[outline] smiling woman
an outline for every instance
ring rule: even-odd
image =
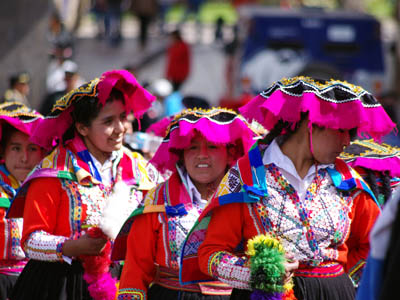
[[[179,283],[180,259],[184,240],[216,189],[220,181],[231,165],[252,145],[255,134],[241,116],[230,110],[214,108],[210,110],[187,110],[178,115],[171,121],[162,144],[155,154],[152,160],[160,172],[168,170],[173,172],[170,178],[153,189],[146,195],[144,206],[137,209],[126,224],[133,224],[127,237],[126,258],[120,284],[119,299],[194,299],[213,300],[228,299],[232,288],[218,281],[200,285],[195,283],[183,286]],[[125,254],[121,253],[119,258],[123,259]],[[128,232],[124,226],[123,232]]]
[[[105,73],[101,76],[68,93],[55,104],[50,114],[35,130],[31,139],[48,149],[56,146],[42,161],[27,179],[19,192],[8,213],[8,217],[24,216],[24,226],[22,236],[22,245],[30,260],[17,282],[10,299],[64,299],[79,300],[83,299],[106,300],[115,298],[116,290],[115,280],[111,275],[112,264],[110,260],[112,241],[119,230],[119,224],[115,217],[123,219],[124,215],[136,208],[143,196],[143,191],[152,188],[158,181],[157,173],[138,155],[133,155],[123,144],[123,138],[126,131],[127,114],[131,112],[138,118],[149,108],[154,97],[141,87],[129,71],[119,70]]]
[[[225,174],[227,166],[232,164],[234,158],[233,153],[228,153],[228,149],[225,145],[217,144],[210,142],[204,137],[200,133],[196,133],[195,137],[191,141],[190,146],[183,151],[183,164],[193,183],[201,195],[203,199],[209,200],[221,180]]]
[[[126,124],[128,123],[126,111],[124,105],[123,94],[117,90],[113,90],[108,101],[104,105],[101,110],[97,107],[91,109],[91,106],[90,102],[80,102],[72,113],[72,116],[75,122],[75,128],[82,138],[88,150],[100,163],[104,163],[112,152],[119,150],[122,148],[124,136],[127,130]],[[91,115],[78,114],[78,111],[90,111]]]

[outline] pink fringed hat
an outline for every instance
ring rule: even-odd
[[[151,105],[156,98],[142,87],[131,73],[125,70],[114,70],[103,73],[100,78],[94,79],[71,91],[65,95],[55,103],[50,113],[36,130],[32,138],[34,142],[48,149],[53,146],[54,140],[61,139],[66,130],[70,127],[73,121],[71,115],[75,103],[85,96],[92,97],[96,97],[101,105],[104,105],[109,97],[111,92],[114,88],[122,92],[124,99],[125,108],[127,113],[133,112],[135,118],[140,118]]]
[[[353,167],[361,167],[369,169],[373,171],[383,172],[388,171],[391,177],[400,177],[400,148],[388,145],[384,143],[380,144],[376,143],[371,139],[366,140],[355,140],[341,153],[340,157]]]
[[[18,130],[30,136],[33,131],[39,123],[43,121],[43,116],[34,110],[30,108],[19,102],[6,102],[0,105],[0,140],[3,135],[2,129],[1,125],[5,122],[9,124]]]
[[[198,131],[201,134],[210,142],[217,144],[225,144],[223,145],[234,144],[241,148],[243,154],[247,152],[255,141],[254,139],[256,135],[249,125],[242,116],[231,110],[220,108],[214,108],[207,110],[186,110],[174,117],[167,130],[166,135],[151,161],[161,173],[167,170],[174,171],[180,158],[177,150],[182,150],[186,148],[190,145],[191,140]]]
[[[250,121],[255,120],[269,130],[273,129],[279,120],[286,121],[293,124],[299,121],[303,112],[308,112],[308,117],[311,124],[333,129],[342,129],[347,130],[357,128],[358,135],[367,134],[376,140],[392,131],[395,126],[376,98],[362,88],[343,81],[336,80],[332,80],[321,82],[308,77],[302,77],[286,78],[276,82],[269,88],[262,92],[248,103],[239,109],[242,115]]]

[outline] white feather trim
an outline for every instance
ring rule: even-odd
[[[114,186],[113,192],[108,198],[108,200],[103,212],[99,225],[103,232],[111,239],[115,239],[119,232],[122,226],[133,210],[136,209],[141,199],[134,199],[137,197],[133,197],[135,193],[130,191],[132,189],[121,180],[118,180]]]

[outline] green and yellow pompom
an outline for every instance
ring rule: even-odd
[[[251,296],[251,300],[258,299],[266,299],[271,300],[280,299],[284,299],[286,293],[292,294],[293,283],[284,283],[285,275],[285,251],[283,246],[277,239],[267,235],[258,235],[248,241],[246,254],[250,257],[250,285],[254,291]]]

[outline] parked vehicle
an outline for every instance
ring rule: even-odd
[[[346,11],[330,11],[312,8],[284,9],[262,6],[243,6],[239,11],[242,44],[241,42],[240,77],[249,78],[254,93],[261,91],[280,78],[298,75],[308,75],[316,78],[325,79],[335,78],[345,80],[363,87],[378,96],[388,88],[387,72],[385,68],[384,51],[381,37],[379,21],[370,15]]]

